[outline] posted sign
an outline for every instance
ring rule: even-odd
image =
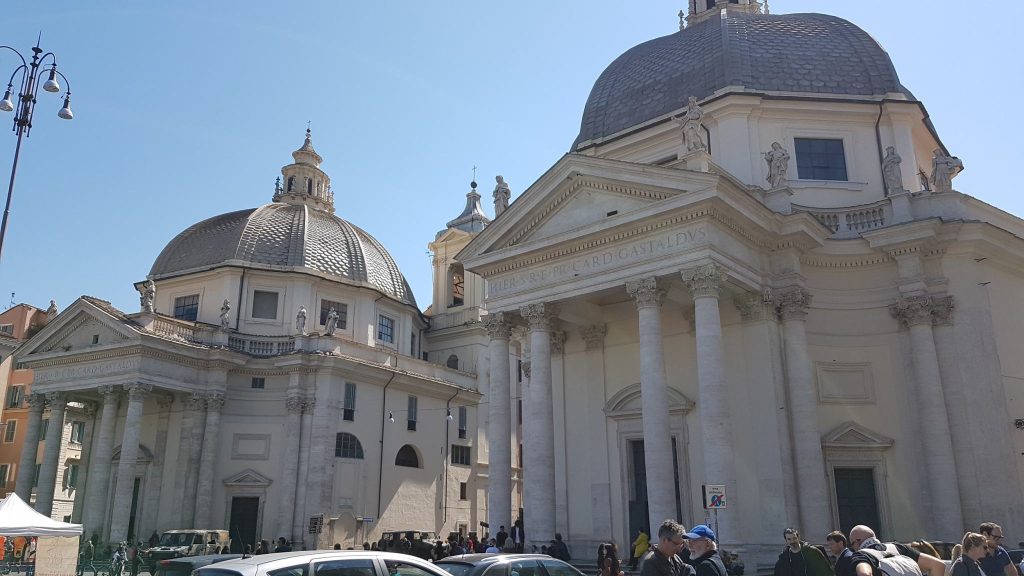
[[[703,499],[703,505],[705,509],[724,509],[727,507],[726,494],[726,487],[723,485],[702,485]]]

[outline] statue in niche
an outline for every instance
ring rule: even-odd
[[[896,194],[904,191],[902,183],[901,163],[902,159],[896,152],[895,147],[889,146],[886,150],[886,154],[883,160],[882,167],[886,195]]]
[[[230,321],[229,317],[231,309],[230,303],[228,299],[225,299],[220,309],[220,324],[222,329],[228,329],[230,326]]]
[[[154,280],[148,279],[139,290],[140,294],[140,303],[142,312],[150,313],[154,313],[154,305],[156,290]]]
[[[682,128],[684,144],[687,153],[697,151],[708,151],[708,145],[704,137],[704,128],[702,122],[704,112],[698,105],[695,97],[690,96],[685,114],[681,117],[673,117],[673,120],[681,124]]]
[[[962,161],[958,158],[944,154],[941,149],[935,149],[933,159],[933,167],[931,177],[931,182],[934,193],[952,192],[952,178],[956,176],[964,167]]]
[[[493,192],[495,218],[501,215],[508,207],[511,195],[510,188],[501,175],[496,175],[496,185]]]
[[[339,315],[335,308],[331,307],[327,315],[325,327],[325,331],[328,336],[333,336],[336,330],[338,321],[339,319]]]
[[[307,316],[307,312],[304,306],[300,306],[299,310],[296,317],[296,330],[298,334],[303,335],[307,334],[305,328]]]
[[[764,153],[764,158],[769,168],[768,180],[772,190],[786,186],[787,174],[789,165],[790,155],[782,146],[779,142],[773,142],[770,151]]]

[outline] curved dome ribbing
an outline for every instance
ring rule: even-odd
[[[579,134],[572,147],[573,152],[589,141],[603,138],[685,107],[689,95],[703,99],[727,87],[750,92],[789,92],[828,95],[846,95],[880,96],[893,92],[902,92],[909,98],[914,98],[900,83],[888,54],[868,33],[844,19],[820,14],[763,15],[729,11],[724,18],[719,14],[676,33],[649,41],[630,49],[609,65],[596,82],[586,104]]]
[[[156,279],[230,264],[254,266],[269,269],[307,268],[337,277],[342,281],[368,286],[403,303],[416,306],[412,291],[393,259],[380,243],[366,232],[333,214],[298,204],[271,203],[257,208],[228,213],[199,222],[177,235],[158,256],[149,274]]]

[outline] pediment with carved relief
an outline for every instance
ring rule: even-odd
[[[139,339],[140,335],[123,322],[83,299],[79,299],[52,320],[26,343],[18,353],[19,361],[24,361],[35,355],[57,352],[80,351],[88,348]]]
[[[858,449],[873,450],[884,450],[889,448],[895,443],[893,439],[869,429],[854,422],[850,421],[844,423],[824,435],[822,439],[822,445],[826,448]]]
[[[224,486],[241,487],[268,487],[272,482],[272,480],[256,471],[251,469],[247,469],[223,480]]]

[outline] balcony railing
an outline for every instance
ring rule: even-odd
[[[295,349],[295,341],[293,336],[268,336],[246,335],[231,335],[228,341],[228,348],[256,356],[272,356],[292,353]]]
[[[892,221],[891,202],[887,199],[881,201],[870,204],[852,207],[836,208],[815,208],[793,205],[793,211],[810,213],[816,218],[837,237],[855,237],[863,232],[884,227]]]

